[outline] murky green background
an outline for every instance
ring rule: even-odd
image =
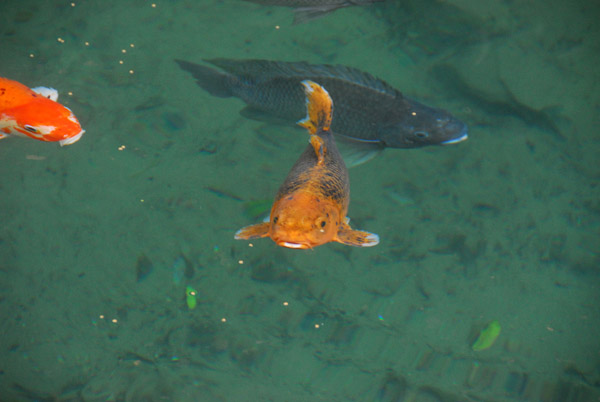
[[[292,25],[292,10],[229,0],[145,1],[3,1],[0,5],[0,75],[33,86],[55,87],[87,131],[79,143],[66,147],[16,137],[0,141],[0,399],[8,401],[469,401],[478,400],[600,401],[599,184],[600,63],[599,8],[593,2],[457,0],[393,1],[368,7],[350,7],[305,25]],[[195,62],[214,57],[255,58],[349,65],[374,74],[420,102],[450,110],[470,126],[470,140],[453,146],[386,151],[376,159],[350,171],[352,196],[349,214],[354,226],[380,234],[381,244],[366,250],[328,244],[311,251],[283,250],[267,239],[249,243],[232,239],[236,229],[262,219],[246,209],[251,201],[270,200],[307,141],[300,131],[248,120],[239,115],[243,101],[211,97],[172,61],[175,57]],[[470,348],[477,335],[491,320],[498,320],[503,330],[492,348],[477,353]],[[198,306],[191,311],[184,300],[187,285],[197,289]]]

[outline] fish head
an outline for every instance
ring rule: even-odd
[[[2,112],[0,116],[5,133],[28,137],[43,141],[58,142],[63,146],[71,144],[79,140],[85,131],[81,127],[79,122],[70,109],[46,97],[40,96],[34,98],[29,102]]]
[[[433,108],[426,106],[414,101],[407,101],[408,108],[402,119],[394,124],[384,128],[382,137],[387,146],[401,148],[412,148],[421,147],[427,145],[444,145],[451,144],[463,141],[468,138],[468,130],[466,125],[448,112],[442,109]]]
[[[340,224],[344,218],[340,212],[340,208],[331,200],[318,199],[318,196],[307,193],[296,193],[280,199],[273,207],[270,220],[271,224],[270,237],[280,246],[299,249],[311,248],[332,241],[336,235]]]
[[[48,87],[43,87],[39,87],[31,88],[31,91],[35,93],[45,97],[51,100],[56,102],[58,99],[58,92],[56,89]]]

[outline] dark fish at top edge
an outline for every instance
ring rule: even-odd
[[[243,0],[245,1],[265,5],[269,5],[290,7],[294,8],[294,18],[293,25],[302,24],[321,17],[343,7],[369,5],[373,3],[386,1],[384,0]]]

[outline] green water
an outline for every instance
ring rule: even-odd
[[[590,2],[458,0],[392,1],[370,7],[349,7],[308,24],[292,26],[292,10],[228,0],[147,1],[3,1],[0,5],[0,75],[32,86],[54,86],[87,130],[81,140],[68,148],[18,137],[0,141],[0,336],[0,400],[7,401],[555,401],[600,401],[599,184],[600,62],[599,9]],[[370,72],[423,103],[447,109],[469,125],[469,141],[450,146],[407,150],[389,149],[369,163],[350,170],[352,225],[379,234],[382,243],[368,250],[328,244],[309,251],[282,249],[267,238],[249,243],[232,239],[236,230],[262,219],[249,202],[270,199],[307,142],[301,131],[248,120],[239,115],[243,101],[211,97],[173,62],[174,57],[195,62],[214,57],[296,60],[347,65]],[[470,348],[480,330],[495,319],[503,328],[492,348],[476,352]],[[187,308],[186,286],[197,289],[197,308]]]

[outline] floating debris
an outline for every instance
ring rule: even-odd
[[[186,291],[186,301],[188,308],[188,309],[192,310],[196,308],[197,304],[196,295],[197,297],[197,292],[193,287],[189,286],[187,286]]]
[[[498,321],[494,320],[487,325],[484,329],[482,329],[478,337],[472,345],[472,349],[475,351],[480,351],[485,350],[491,347],[495,342],[499,335],[501,331],[501,327]]]

